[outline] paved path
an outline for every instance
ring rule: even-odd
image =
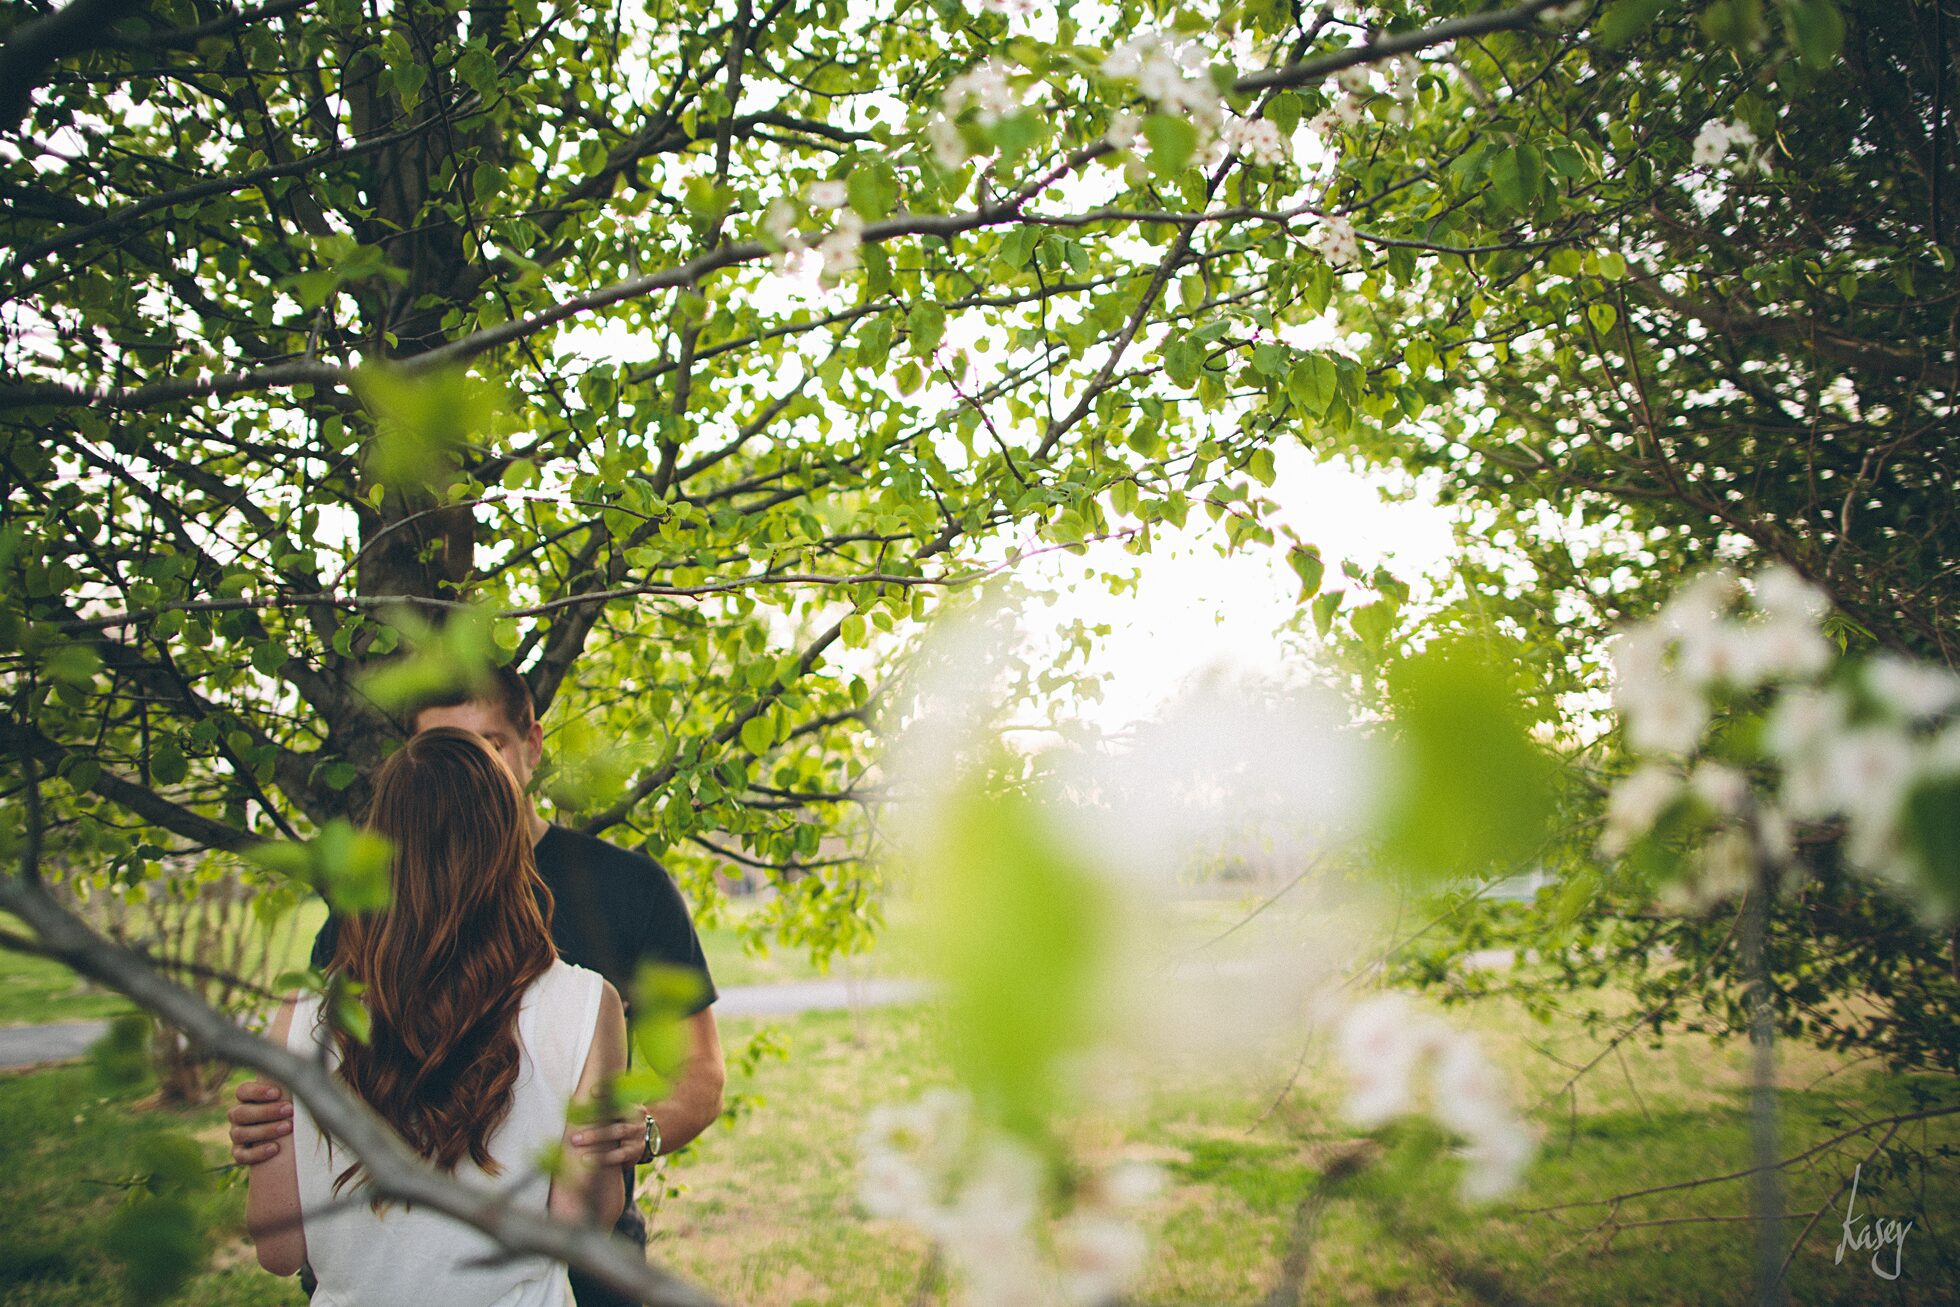
[[[896,979],[847,979],[833,978],[764,985],[722,987],[715,1009],[718,1017],[757,1017],[784,1016],[809,1011],[843,1010],[856,1004],[878,1006],[910,1001],[926,992],[919,982]],[[0,1029],[0,1068],[18,1068],[79,1058],[107,1031],[107,1020],[90,1020]]]

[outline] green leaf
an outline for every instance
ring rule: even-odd
[[[324,826],[314,840],[303,844],[286,841],[270,841],[247,848],[243,855],[253,863],[286,878],[307,883],[324,896],[335,910],[354,912],[379,910],[389,903],[392,848],[386,838],[371,830],[356,827],[344,818],[334,818]]]
[[[162,1303],[175,1296],[204,1263],[205,1238],[193,1206],[181,1196],[155,1197],[141,1193],[115,1211],[102,1235],[102,1250],[121,1267],[120,1277],[127,1301],[139,1307]]]
[[[1408,875],[1427,878],[1513,867],[1533,853],[1545,836],[1552,809],[1553,762],[1531,736],[1531,722],[1508,670],[1519,661],[1513,648],[1462,640],[1433,643],[1418,654],[1391,664],[1385,678],[1394,721],[1394,763],[1383,824],[1383,855],[1391,866]]]
[[[1526,143],[1504,151],[1493,160],[1489,175],[1494,193],[1507,209],[1513,211],[1522,210],[1536,199],[1543,184],[1543,162],[1538,150]]]
[[[1908,793],[1902,812],[1901,833],[1930,891],[1944,913],[1951,914],[1960,909],[1960,773],[1949,773],[1920,780]]]
[[[760,754],[769,750],[775,742],[775,734],[772,724],[765,716],[758,716],[750,719],[743,724],[740,731],[740,738],[744,748],[755,754]]]
[[[1315,630],[1322,639],[1326,638],[1331,628],[1334,615],[1344,599],[1344,592],[1339,590],[1322,593],[1313,601],[1311,612]]]
[[[1151,147],[1149,161],[1150,169],[1160,177],[1170,178],[1183,171],[1194,155],[1198,141],[1196,126],[1186,118],[1154,113],[1144,119],[1141,130]]]
[[[1061,1106],[1069,1061],[1088,1045],[1097,1023],[1096,978],[1109,945],[1110,906],[1103,883],[1080,862],[1077,848],[1046,809],[1023,791],[993,788],[968,778],[945,800],[929,840],[917,851],[919,872],[916,965],[940,982],[949,1030],[958,1032],[949,1051],[957,1075],[970,1090],[983,1117],[1034,1142],[1044,1140]]]
[[[847,191],[850,207],[866,221],[875,221],[889,215],[896,205],[900,193],[896,172],[890,164],[880,159],[854,167],[847,178]]]
[[[1617,321],[1617,310],[1613,305],[1602,302],[1595,302],[1587,307],[1587,316],[1594,329],[1602,336],[1610,332]]]
[[[1836,0],[1784,0],[1784,16],[1787,34],[1807,67],[1820,71],[1826,70],[1835,64],[1842,50],[1845,34],[1845,24]]]
[[[88,1059],[95,1080],[101,1088],[111,1091],[129,1089],[144,1083],[151,1073],[149,1050],[153,1020],[145,1013],[125,1013],[112,1019],[107,1030],[88,1050]]]
[[[188,771],[187,761],[178,746],[172,741],[162,741],[152,752],[150,760],[150,773],[154,782],[163,785],[174,785],[184,781]]]
[[[1324,563],[1317,549],[1310,546],[1299,546],[1289,551],[1289,562],[1301,582],[1301,588],[1297,602],[1306,602],[1319,591],[1324,575]]]
[[[469,442],[489,443],[503,404],[498,388],[455,367],[412,375],[382,364],[366,364],[355,373],[353,385],[361,401],[376,418],[375,436],[367,451],[367,468],[374,481],[383,485],[441,487],[454,477],[461,451]]]
[[[456,690],[489,693],[495,648],[493,612],[483,604],[448,610],[443,626],[434,627],[413,610],[406,607],[390,609],[383,633],[394,632],[408,641],[406,653],[382,661],[378,656],[386,652],[379,640],[370,652],[377,658],[357,674],[356,680],[363,692],[382,709],[401,711],[434,696]]]
[[[945,312],[936,304],[929,302],[920,302],[912,307],[906,318],[906,329],[912,349],[920,354],[929,356],[943,338],[946,320]]]
[[[1174,383],[1182,387],[1190,387],[1196,382],[1203,360],[1202,348],[1188,338],[1181,338],[1164,349],[1164,361],[1166,373]]]
[[[1595,33],[1601,44],[1609,48],[1616,48],[1627,43],[1645,31],[1668,5],[1671,0],[1615,0],[1599,19]]]

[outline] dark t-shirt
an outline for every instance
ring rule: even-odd
[[[641,962],[663,963],[696,969],[705,983],[703,994],[690,1010],[690,1015],[712,1004],[718,996],[688,909],[670,875],[653,858],[619,848],[583,833],[552,824],[536,846],[535,859],[541,877],[554,899],[548,925],[558,953],[566,962],[598,972],[614,985],[631,1011],[634,977]],[[337,923],[330,917],[313,942],[312,964],[322,968],[330,961],[337,936]]]

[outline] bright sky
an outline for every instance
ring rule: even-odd
[[[1281,548],[1254,547],[1223,558],[1214,543],[1224,532],[1195,511],[1183,532],[1159,531],[1152,552],[1140,559],[1125,555],[1117,543],[1096,544],[1081,558],[1058,552],[1024,564],[1022,574],[1032,585],[1039,576],[1057,590],[1096,571],[1142,564],[1139,586],[1114,596],[1090,578],[1045,610],[1028,615],[1030,634],[1080,618],[1113,628],[1100,642],[1096,665],[1106,676],[1104,701],[1086,708],[1086,719],[1106,730],[1118,729],[1174,694],[1195,675],[1212,671],[1273,675],[1285,670],[1286,652],[1274,632],[1295,614],[1299,583]],[[1341,588],[1343,560],[1368,568],[1381,564],[1407,582],[1445,567],[1453,549],[1448,515],[1428,493],[1400,502],[1384,501],[1382,475],[1315,460],[1304,446],[1288,443],[1277,449],[1277,479],[1267,494],[1281,507],[1271,520],[1291,526],[1304,541],[1318,546],[1326,566],[1325,588]]]

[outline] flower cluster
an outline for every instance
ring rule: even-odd
[[[839,211],[833,229],[818,241],[814,247],[822,262],[822,278],[831,283],[859,266],[864,226],[862,218],[848,206],[848,184],[841,179],[813,181],[804,186],[803,198],[812,209]],[[795,228],[796,210],[791,204],[780,198],[772,201],[765,211],[761,226],[779,248],[771,258],[776,273],[785,274],[812,246]]]
[[[1339,93],[1310,123],[1310,128],[1323,137],[1333,134],[1337,128],[1357,126],[1365,116],[1367,103],[1376,93],[1375,69],[1362,63],[1345,68],[1333,77]],[[1424,67],[1418,59],[1404,55],[1389,61],[1380,68],[1386,90],[1393,100],[1386,113],[1387,121],[1398,124],[1407,122],[1418,91],[1418,79]]]
[[[1842,821],[1847,861],[1866,873],[1897,884],[1925,889],[1930,867],[1911,830],[1914,806],[1960,800],[1960,674],[1884,652],[1854,666],[1840,661],[1821,624],[1829,605],[1823,593],[1786,567],[1762,572],[1748,587],[1726,570],[1709,573],[1689,585],[1652,621],[1622,635],[1615,652],[1615,693],[1630,750],[1644,760],[1610,795],[1600,849],[1608,857],[1622,856],[1671,812],[1691,811],[1708,829],[1697,883],[1675,892],[1700,907],[1744,891],[1759,862],[1778,869],[1793,865],[1796,823]],[[1718,704],[1748,701],[1767,689],[1772,696],[1756,759],[1773,767],[1781,779],[1773,793],[1755,795],[1736,764],[1700,755]]]
[[[909,1104],[874,1108],[859,1143],[862,1162],[859,1198],[868,1215],[912,1224],[936,1242],[966,1284],[966,1301],[980,1307],[1048,1300],[1052,1284],[1068,1301],[1089,1306],[1114,1299],[1143,1266],[1148,1241],[1126,1212],[1156,1192],[1155,1169],[1128,1162],[1093,1175],[1080,1187],[1071,1210],[1056,1224],[1054,1266],[1043,1259],[1033,1231],[1046,1188],[1043,1164],[1024,1144],[980,1127],[968,1097],[954,1090],[938,1089]]]
[[[1767,154],[1757,155],[1753,153],[1758,141],[1752,129],[1742,121],[1726,122],[1711,119],[1701,128],[1694,141],[1692,157],[1696,166],[1705,168],[1717,165],[1739,148],[1741,164],[1754,162],[1761,167],[1767,167]]]
[[[1361,262],[1360,242],[1352,222],[1345,217],[1336,215],[1326,218],[1314,227],[1306,238],[1306,244],[1336,269],[1356,268]]]
[[[1025,16],[1032,14],[1036,7],[1034,0],[979,0],[979,7],[986,11],[1008,15]]]
[[[1171,40],[1155,32],[1142,32],[1116,46],[1103,60],[1102,71],[1106,77],[1135,81],[1141,94],[1160,112],[1190,119],[1205,139],[1217,134],[1223,125],[1223,100],[1210,75],[1208,52],[1196,42]]]
[[[980,127],[990,127],[1021,105],[1008,79],[1008,66],[997,58],[990,58],[951,79],[943,95],[938,112],[929,120],[926,130],[937,162],[947,169],[958,168],[966,162],[970,151],[958,125],[960,118],[970,110]]]
[[[1740,579],[1728,571],[1708,572],[1681,590],[1651,622],[1622,634],[1614,648],[1615,702],[1623,716],[1628,742],[1635,752],[1685,756],[1694,752],[1710,720],[1710,696],[1719,691],[1747,692],[1777,681],[1815,676],[1829,667],[1834,650],[1817,624],[1829,608],[1824,593],[1784,566],[1761,573],[1746,597]]]
[[[1351,1082],[1344,1113],[1363,1128],[1376,1128],[1396,1118],[1422,1112],[1465,1141],[1460,1153],[1466,1166],[1458,1191],[1467,1202],[1499,1197],[1516,1186],[1535,1151],[1535,1137],[1510,1104],[1501,1075],[1474,1038],[1421,1011],[1399,994],[1382,994],[1355,1005],[1345,1014],[1338,1029],[1335,1048]]]
[[[1241,155],[1255,164],[1271,166],[1285,162],[1291,157],[1288,144],[1275,123],[1262,119],[1236,119],[1225,132],[1224,140],[1228,150]]]

